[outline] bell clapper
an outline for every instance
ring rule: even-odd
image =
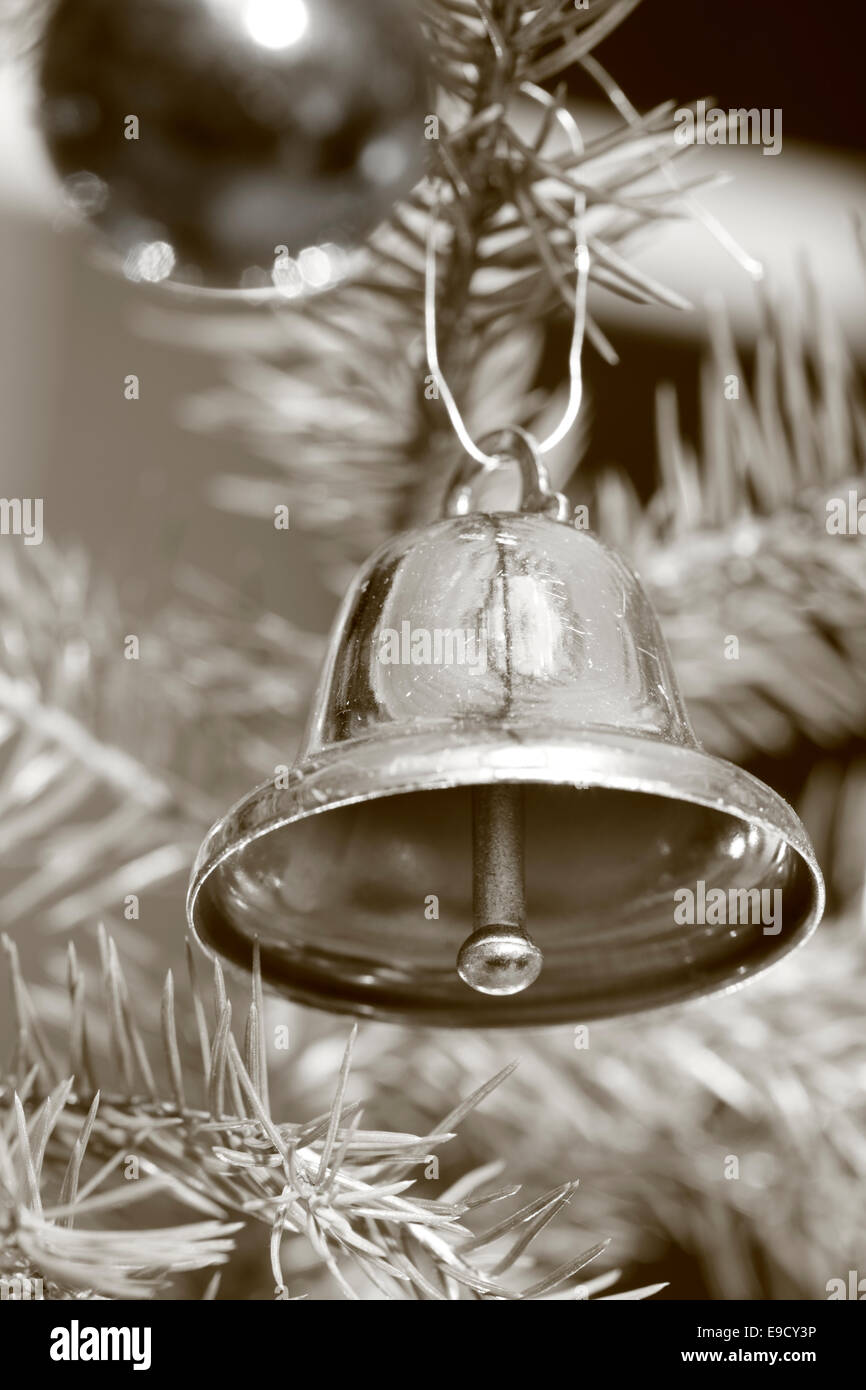
[[[461,947],[457,960],[457,971],[463,981],[479,993],[504,996],[522,992],[538,978],[543,964],[542,953],[525,930],[524,848],[524,807],[523,788],[513,784],[497,784],[472,788],[473,881],[473,908],[474,930]]]

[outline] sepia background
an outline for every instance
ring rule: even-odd
[[[114,932],[143,1034],[158,1037],[161,976],[183,971],[184,895],[190,863],[207,824],[295,748],[327,630],[351,567],[375,538],[361,507],[330,517],[324,540],[280,480],[292,453],[292,423],[254,373],[255,362],[279,362],[280,310],[229,305],[194,311],[157,288],[130,284],[94,263],[86,238],[65,228],[59,191],[38,135],[28,61],[10,37],[0,80],[0,377],[2,495],[44,497],[46,542],[36,549],[2,538],[0,589],[4,623],[0,826],[0,923],[15,943],[45,1029],[62,1028],[69,937],[88,971],[98,974],[97,922]],[[866,538],[852,538],[845,589],[811,587],[823,561],[817,552],[793,579],[787,629],[745,592],[716,617],[722,633],[743,616],[758,675],[713,672],[695,649],[687,616],[659,579],[660,611],[698,730],[710,749],[741,762],[795,802],[813,837],[830,889],[828,918],[806,950],[744,993],[667,1015],[593,1026],[590,1048],[579,1051],[569,1030],[505,1038],[361,1028],[349,1094],[365,1100],[365,1125],[420,1135],[514,1056],[522,1063],[441,1152],[442,1191],[471,1169],[501,1163],[527,1199],[576,1177],[580,1185],[547,1239],[553,1263],[610,1237],[597,1271],[622,1271],[615,1289],[661,1284],[657,1298],[826,1298],[827,1281],[866,1268],[866,981],[861,897],[866,825]],[[862,478],[866,429],[859,396],[866,342],[860,16],[775,0],[692,7],[646,0],[598,51],[638,108],[706,96],[719,106],[782,108],[784,148],[775,159],[752,147],[694,150],[690,168],[731,174],[701,200],[765,268],[769,293],[795,317],[807,348],[815,334],[845,345],[842,404],[851,452],[790,502],[792,514],[821,511],[824,484]],[[596,288],[591,308],[621,360],[612,367],[588,349],[581,470],[570,486],[574,501],[613,469],[628,474],[642,503],[658,488],[657,388],[675,385],[682,438],[702,448],[701,367],[724,312],[749,381],[766,316],[762,291],[701,227],[686,221],[643,228],[631,251],[637,265],[695,307],[638,306]],[[345,1023],[272,1001],[267,1024],[288,1023],[291,1049],[270,1080],[273,1110],[299,1123],[327,1111],[347,1034]],[[272,1297],[266,1233],[244,1229],[219,1296]],[[545,315],[534,391],[560,387],[570,326],[564,312]],[[310,1249],[300,1239],[284,1247],[285,1280],[295,1294],[340,1296]],[[604,130],[614,118],[577,77],[569,94],[584,131]],[[762,661],[778,665],[792,705],[768,715],[759,692]],[[269,517],[281,496],[292,502],[292,529],[278,532]],[[198,1276],[184,1276],[160,1296],[200,1297]],[[666,543],[649,522],[641,543],[659,565]],[[179,1011],[183,1047],[195,1039],[187,1004]],[[140,637],[141,661],[123,660],[127,635]],[[110,1029],[93,1021],[94,1047],[109,1047]],[[141,899],[138,920],[123,918],[128,893]],[[127,375],[140,378],[140,399],[124,398]],[[739,1158],[739,1178],[724,1177],[729,1157]]]

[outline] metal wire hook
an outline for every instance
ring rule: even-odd
[[[568,503],[564,495],[551,490],[549,475],[539,456],[537,444],[523,428],[515,426],[488,436],[484,442],[498,450],[492,457],[496,460],[515,463],[519,469],[521,484],[521,496],[518,510],[546,515],[557,521],[565,521],[568,515]],[[443,516],[464,516],[471,512],[473,503],[473,487],[478,478],[491,470],[488,466],[466,457],[460,461],[447,493],[443,509]]]
[[[532,443],[538,454],[548,453],[566,436],[577,418],[582,400],[583,386],[581,358],[586,324],[586,304],[590,258],[583,234],[583,217],[585,210],[585,194],[575,191],[573,225],[575,239],[575,283],[573,328],[569,354],[569,397],[565,411],[557,427],[542,441]],[[466,453],[485,468],[496,466],[499,457],[486,454],[471,437],[439,363],[436,324],[436,255],[437,203],[434,207],[428,228],[425,285],[425,327],[426,349],[429,368],[452,425]],[[576,158],[583,153],[584,147],[579,128],[570,112],[558,104],[548,92],[532,83],[526,82],[519,88],[525,95],[552,110],[569,140]]]

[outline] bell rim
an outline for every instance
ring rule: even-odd
[[[595,1015],[596,1019],[653,1014],[700,998],[721,997],[743,988],[807,942],[822,919],[826,897],[823,876],[804,825],[783,797],[750,773],[690,742],[679,744],[637,732],[603,729],[559,730],[555,739],[531,729],[507,726],[498,730],[470,726],[460,730],[430,730],[375,735],[331,745],[289,771],[288,786],[277,788],[271,779],[240,798],[211,828],[202,843],[192,869],[186,903],[189,932],[207,956],[244,973],[244,966],[200,930],[195,909],[206,880],[223,864],[254,841],[309,817],[354,804],[415,792],[505,782],[630,791],[680,800],[724,813],[773,833],[804,861],[813,891],[810,911],[775,953],[754,963],[737,978],[694,988],[674,998]],[[326,1003],[299,988],[295,993],[281,981],[272,986],[277,993],[305,1006],[408,1027],[410,1021],[403,1012],[339,1001],[330,995]],[[481,1025],[466,1020],[445,1024],[423,1019],[420,1026],[526,1030],[594,1020],[584,1009],[579,1019],[563,1016],[544,1022],[488,1019]],[[237,931],[235,939],[251,957],[252,940]],[[226,933],[233,935],[225,915]]]

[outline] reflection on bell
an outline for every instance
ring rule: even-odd
[[[213,828],[198,856],[187,901],[190,926],[205,949],[248,969],[258,939],[265,981],[294,1000],[334,1011],[421,1025],[516,1027],[583,1021],[666,1005],[741,984],[808,937],[822,915],[824,886],[806,833],[788,804],[755,778],[701,750],[689,726],[654,613],[638,581],[619,557],[590,535],[567,524],[538,477],[520,512],[469,513],[461,490],[444,520],[389,540],[358,575],[338,617],[304,745],[286,786],[265,783]]]

